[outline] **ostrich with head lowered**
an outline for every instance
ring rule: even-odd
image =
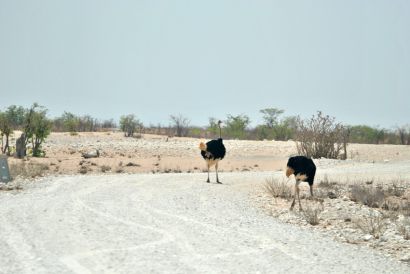
[[[295,156],[289,158],[287,165],[286,174],[287,178],[293,174],[295,177],[296,182],[295,187],[295,192],[293,201],[291,205],[290,210],[292,210],[295,204],[296,196],[297,196],[299,204],[299,209],[302,210],[299,194],[299,185],[301,181],[308,182],[310,189],[310,193],[313,198],[313,184],[316,171],[316,167],[312,159],[308,158],[304,156]]]
[[[218,123],[219,131],[220,135],[218,139],[209,141],[206,144],[202,142],[200,143],[199,148],[200,148],[202,157],[204,158],[207,164],[208,177],[207,181],[208,183],[210,182],[209,175],[209,171],[211,166],[215,165],[216,175],[216,179],[217,183],[221,184],[218,177],[218,162],[224,158],[226,151],[221,135],[221,123],[222,123],[219,119]]]

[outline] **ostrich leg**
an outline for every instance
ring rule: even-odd
[[[209,174],[210,166],[208,160],[207,163],[207,167],[208,177],[206,182],[209,183],[210,183]]]
[[[215,166],[216,174],[216,179],[217,183],[222,184],[219,180],[218,175],[218,161]]]

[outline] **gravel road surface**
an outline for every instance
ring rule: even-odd
[[[219,175],[225,184],[205,183],[206,174],[154,174],[48,177],[36,183],[28,184],[22,192],[0,192],[0,273],[410,273],[410,267],[383,256],[365,247],[338,243],[314,231],[281,223],[252,206],[248,193],[250,188],[259,187],[271,173],[264,172],[250,173],[223,173]]]

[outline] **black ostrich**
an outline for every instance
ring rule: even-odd
[[[216,179],[217,183],[221,184],[218,177],[218,162],[224,158],[226,151],[223,141],[221,137],[221,128],[220,124],[223,122],[219,121],[218,122],[219,131],[220,135],[219,138],[215,140],[212,140],[206,143],[201,142],[199,146],[201,153],[202,156],[205,160],[207,164],[208,176],[207,182],[209,183],[210,182],[209,175],[209,170],[211,166],[215,165],[216,175]]]
[[[289,210],[293,210],[295,204],[296,194],[298,199],[299,205],[299,209],[302,210],[299,194],[299,185],[301,181],[308,182],[310,189],[310,193],[313,197],[313,188],[312,190],[315,175],[316,171],[316,167],[312,159],[308,158],[304,156],[293,156],[295,157],[290,157],[287,164],[286,175],[288,177],[294,174],[296,179],[294,199]]]

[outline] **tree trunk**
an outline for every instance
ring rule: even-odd
[[[9,135],[6,135],[6,142],[5,144],[3,153],[4,153],[5,155],[7,150],[7,155],[10,155],[9,140]]]
[[[35,137],[35,139],[33,145],[33,156],[36,157],[40,157],[41,155],[40,156],[41,151],[40,149],[42,141],[40,138]]]
[[[2,137],[2,144],[1,151],[4,155],[5,154],[9,155],[10,151],[9,144],[9,136],[8,134],[4,134],[6,140],[5,141],[4,148],[3,145],[3,134]]]

